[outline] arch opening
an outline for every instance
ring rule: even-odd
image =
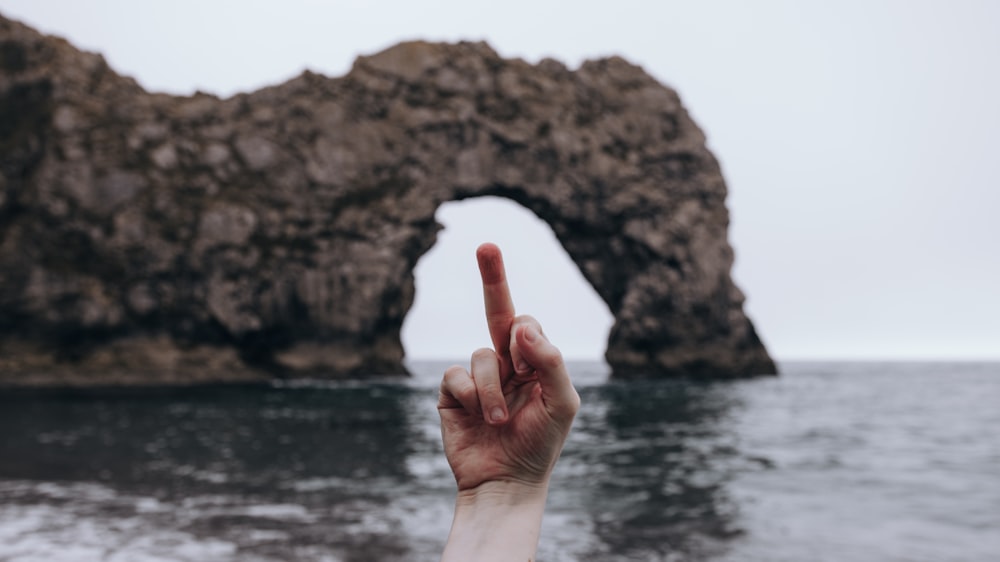
[[[518,314],[529,314],[538,319],[551,341],[559,347],[567,361],[594,362],[605,368],[604,355],[614,318],[607,306],[586,279],[561,245],[550,227],[529,210],[511,200],[492,195],[441,204],[436,213],[436,220],[444,226],[434,246],[421,257],[414,270],[416,292],[413,305],[404,319],[401,337],[407,361],[444,361],[466,363],[474,349],[492,346],[484,318],[481,285],[475,259],[475,250],[482,242],[495,242],[503,252],[514,305]]]

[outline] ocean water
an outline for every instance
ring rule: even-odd
[[[783,363],[781,377],[719,383],[680,381],[613,382],[600,363],[576,363],[570,367],[584,403],[554,476],[538,554],[542,561],[1000,561],[1000,363]],[[443,363],[419,362],[412,379],[336,384],[312,383],[145,392],[0,394],[0,561],[408,561],[437,560],[449,528],[454,484],[441,449],[435,400]]]

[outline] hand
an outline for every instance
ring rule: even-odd
[[[513,484],[544,489],[580,404],[580,399],[571,382],[560,353],[547,339],[537,321],[529,316],[515,316],[500,250],[493,244],[484,244],[476,251],[483,287],[487,322],[495,350],[481,349],[473,353],[470,372],[459,366],[448,368],[442,381],[438,407],[441,418],[445,452],[456,479],[460,495],[481,490],[484,485]]]
[[[449,368],[443,377],[438,404],[445,452],[459,487],[453,524],[442,558],[444,562],[474,560],[481,562],[534,559],[551,473],[581,402],[558,350],[548,341],[537,321],[528,315],[515,317],[500,251],[494,244],[483,244],[476,252],[482,279],[487,322],[495,350],[478,349],[471,359],[471,373],[458,365]]]

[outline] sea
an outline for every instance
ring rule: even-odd
[[[538,551],[538,561],[779,561],[963,562],[1000,560],[1000,363],[952,362],[781,362],[781,376],[722,382],[679,380],[616,381],[600,362],[574,362],[569,366],[583,403],[553,478]],[[414,376],[355,382],[276,382],[270,385],[140,390],[0,391],[0,562],[123,561],[437,561],[450,528],[455,485],[442,451],[436,403],[440,375],[450,362],[416,361],[408,365]]]

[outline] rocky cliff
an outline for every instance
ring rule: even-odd
[[[509,197],[544,219],[616,317],[605,354],[616,375],[732,377],[776,372],[743,309],[743,296],[729,277],[733,254],[727,242],[726,188],[718,164],[675,93],[620,57],[589,62],[574,71],[551,59],[536,64],[502,59],[484,43],[405,43],[357,61],[348,75],[333,79],[308,72],[282,85],[224,99],[202,94],[180,97],[150,93],[108,67],[104,59],[0,16],[0,384],[160,384],[308,375],[334,377],[403,372],[399,331],[414,296],[413,268],[440,230],[433,213],[442,202],[486,195]]]

